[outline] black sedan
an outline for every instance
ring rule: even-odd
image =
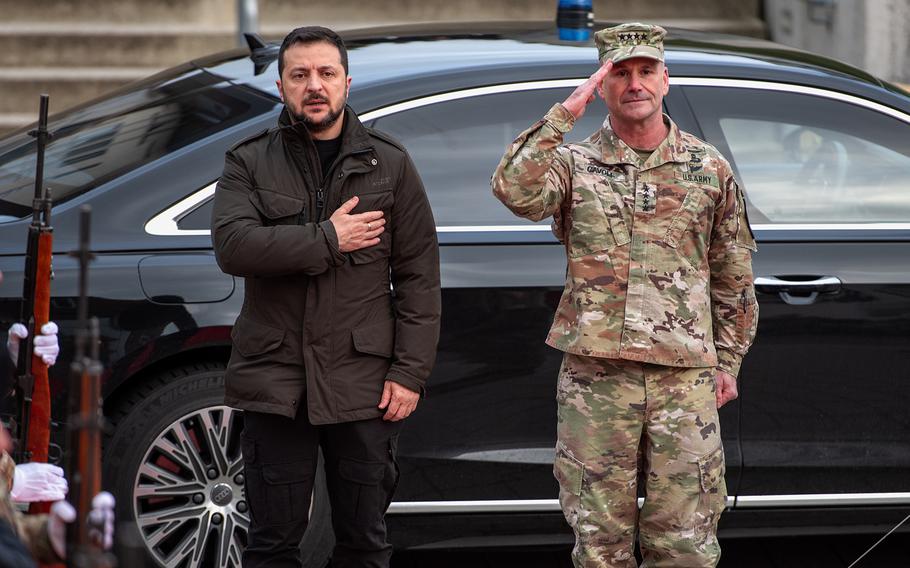
[[[713,143],[730,159],[747,191],[749,216],[760,247],[754,262],[761,312],[757,341],[743,363],[739,399],[720,411],[730,495],[721,535],[874,530],[899,521],[910,502],[910,94],[844,64],[764,41],[671,30],[666,50],[672,85],[664,109],[683,128]],[[63,440],[67,358],[74,350],[76,266],[65,254],[76,247],[78,207],[89,202],[95,211],[89,309],[101,322],[105,414],[112,426],[105,447],[105,481],[118,494],[121,519],[134,520],[150,557],[163,566],[238,566],[248,524],[238,440],[243,416],[222,404],[223,370],[230,351],[230,329],[239,311],[243,281],[221,273],[214,261],[209,233],[212,197],[227,147],[274,124],[281,107],[275,86],[277,46],[222,53],[174,68],[51,118],[46,180],[54,192],[55,249],[51,317],[62,326],[63,356],[51,373],[57,443]],[[555,381],[561,354],[542,344],[565,280],[565,255],[547,225],[515,218],[490,195],[489,177],[508,143],[594,71],[596,59],[592,42],[563,41],[550,23],[493,27],[378,29],[347,34],[353,83],[349,102],[365,122],[403,141],[417,164],[434,210],[441,248],[444,312],[438,358],[426,398],[408,422],[400,441],[401,483],[388,515],[396,547],[459,547],[564,543],[572,538],[560,514],[552,472],[555,438]],[[7,278],[0,292],[0,321],[16,320],[35,162],[35,142],[23,131],[0,140],[0,268]],[[326,498],[318,488],[302,552],[311,566],[319,566],[332,546]],[[569,135],[581,139],[600,127],[606,107],[594,105]]]

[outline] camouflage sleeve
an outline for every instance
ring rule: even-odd
[[[719,174],[718,179],[725,179],[722,196],[716,207],[712,238],[708,254],[711,273],[711,296],[714,340],[718,358],[718,368],[737,377],[741,363],[755,336],[758,317],[758,307],[754,290],[751,253],[758,250],[747,219],[743,192],[731,173],[724,176]]]
[[[549,217],[558,211],[571,184],[571,155],[561,147],[564,134],[574,126],[575,117],[560,104],[555,104],[542,119],[518,136],[508,149],[494,172],[491,183],[494,195],[516,215],[536,221]]]

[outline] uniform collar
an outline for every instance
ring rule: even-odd
[[[680,130],[667,114],[663,114],[664,123],[670,128],[667,136],[646,161],[642,160],[635,151],[616,135],[610,124],[609,115],[605,120],[600,133],[603,164],[630,164],[642,170],[650,169],[667,163],[682,162],[687,162],[691,159],[689,153],[682,141]]]

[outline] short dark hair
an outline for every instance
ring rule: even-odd
[[[342,39],[338,34],[328,28],[317,26],[307,26],[297,28],[290,32],[284,39],[280,47],[278,61],[279,78],[282,75],[285,63],[284,58],[285,51],[292,46],[298,44],[309,44],[319,42],[325,42],[335,46],[339,52],[342,65],[346,76],[348,73],[348,57],[346,48]]]

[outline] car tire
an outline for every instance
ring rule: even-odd
[[[242,413],[224,405],[224,364],[208,362],[175,368],[150,379],[121,399],[108,417],[113,427],[106,442],[105,465],[105,486],[117,495],[117,518],[136,525],[145,554],[158,566],[221,568],[240,567],[240,555],[247,541],[248,509],[244,500],[243,472],[239,438],[242,427]],[[324,568],[334,544],[329,504],[324,475],[320,463],[310,513],[310,525],[301,543],[301,556],[306,568]]]

